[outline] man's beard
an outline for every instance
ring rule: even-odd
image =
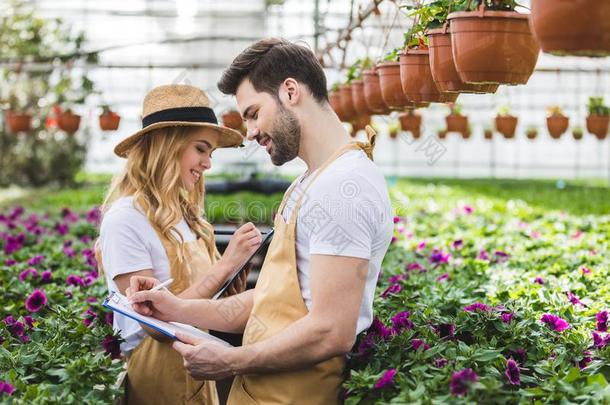
[[[284,107],[280,100],[278,114],[274,121],[272,130],[268,133],[273,145],[270,155],[273,165],[280,166],[287,162],[292,160],[297,157],[300,145],[301,129],[297,118],[295,114]]]

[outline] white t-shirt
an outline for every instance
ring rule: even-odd
[[[353,150],[345,153],[328,166],[319,176],[308,190],[303,200],[299,213],[296,230],[296,255],[298,275],[302,296],[307,307],[311,310],[312,300],[310,286],[310,256],[315,254],[356,257],[369,260],[368,274],[359,313],[357,325],[357,334],[371,326],[373,315],[373,304],[375,289],[383,258],[389,246],[393,232],[392,209],[384,176],[376,165],[360,150]],[[295,204],[315,174],[314,172],[304,178],[300,176],[296,181],[297,185],[290,196],[282,215],[288,222]]]
[[[102,257],[102,264],[107,285],[110,291],[120,291],[113,279],[119,275],[152,268],[155,279],[163,281],[170,278],[171,272],[167,255],[164,247],[158,235],[139,206],[134,206],[133,197],[129,196],[117,199],[102,219],[100,230],[99,245]],[[121,337],[126,340],[121,346],[121,350],[126,353],[131,351],[142,341],[146,334],[136,321],[115,312],[113,325],[115,330],[120,331]],[[183,220],[177,224],[176,228],[186,242],[196,240],[196,235],[191,231],[186,222]]]

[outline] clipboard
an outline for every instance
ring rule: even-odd
[[[222,340],[190,325],[174,322],[167,322],[151,317],[140,314],[134,310],[126,297],[118,292],[111,292],[109,296],[103,301],[103,306],[134,320],[167,336],[174,340],[179,340],[176,336],[176,332],[181,332],[189,334],[199,339],[212,341],[223,345],[227,347],[233,346]]]
[[[245,269],[247,265],[252,259],[255,256],[262,250],[262,248],[270,242],[274,233],[274,229],[272,229],[264,235],[261,243],[254,253],[253,253],[243,265],[235,271],[212,298],[212,299],[216,300],[228,289],[231,284],[240,273]]]

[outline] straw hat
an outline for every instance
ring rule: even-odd
[[[160,86],[151,90],[146,96],[143,103],[142,122],[142,129],[119,143],[114,149],[114,153],[120,157],[126,157],[129,151],[138,141],[141,137],[152,130],[165,127],[178,126],[192,126],[209,128],[215,130],[219,134],[218,148],[229,147],[235,147],[241,145],[244,138],[238,131],[219,125],[213,110],[209,107],[209,99],[203,90],[193,86],[173,84]]]

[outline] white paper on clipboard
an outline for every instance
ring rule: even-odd
[[[140,314],[134,310],[126,297],[117,292],[111,292],[109,296],[104,300],[103,306],[123,315],[135,320],[140,323],[158,331],[175,340],[179,340],[176,336],[176,332],[181,332],[189,334],[199,339],[212,341],[231,348],[233,346],[222,340],[190,325],[174,322],[167,322],[151,317]]]

